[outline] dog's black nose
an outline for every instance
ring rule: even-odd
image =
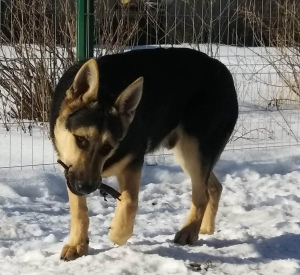
[[[89,194],[97,190],[100,186],[102,182],[102,178],[98,179],[96,178],[86,179],[81,175],[77,174],[70,170],[67,176],[67,183],[70,190],[70,191],[76,195],[80,196],[84,195]]]
[[[95,191],[99,188],[99,185],[95,182],[91,184],[89,184],[89,183],[85,181],[78,180],[75,182],[75,186],[76,190],[80,192],[80,193],[89,194]]]

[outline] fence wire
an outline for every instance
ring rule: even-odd
[[[299,145],[299,109],[300,81],[299,77],[300,51],[300,2],[296,0],[117,0],[96,0],[94,14],[95,21],[94,26],[94,55],[99,56],[140,48],[167,47],[188,47],[203,51],[209,55],[222,61],[229,68],[233,75],[238,94],[240,114],[238,122],[226,150],[237,150],[279,148]],[[42,0],[38,1],[16,0],[1,0],[0,15],[0,168],[52,167],[56,160],[48,132],[49,105],[55,85],[62,74],[75,60],[76,10],[75,1],[67,0]],[[160,158],[169,152],[159,152],[149,158]]]

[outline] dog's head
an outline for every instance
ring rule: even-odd
[[[70,167],[67,175],[71,191],[77,195],[82,195],[90,193],[98,189],[101,183],[101,175],[104,163],[108,158],[112,156],[118,147],[121,140],[125,137],[129,127],[134,117],[136,109],[142,96],[143,78],[141,77],[128,86],[118,97],[113,105],[104,108],[97,97],[100,85],[99,80],[99,72],[96,60],[90,59],[81,68],[76,75],[72,84],[67,91],[64,101],[62,102],[59,114],[55,124],[54,133],[54,143],[60,160]]]

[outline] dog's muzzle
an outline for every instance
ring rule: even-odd
[[[73,176],[74,178],[74,174],[69,171],[72,166],[72,165],[68,166],[63,162],[61,160],[57,160],[58,163],[64,168],[64,172],[67,183],[67,185],[70,191],[74,194],[78,196],[81,196],[89,194],[97,190],[98,189],[99,190],[101,195],[103,196],[105,201],[106,201],[106,197],[109,193],[112,197],[119,200],[121,195],[118,191],[114,189],[109,186],[102,183],[102,179],[92,186],[87,185],[84,181],[72,179]]]
[[[89,194],[95,191],[100,188],[101,184],[101,179],[97,181],[95,181],[93,185],[90,185],[86,183],[87,182],[76,178],[74,173],[69,170],[72,166],[67,166],[65,163],[60,160],[56,161],[64,168],[64,172],[67,183],[67,185],[70,191],[74,194],[78,196],[81,196]]]
[[[82,180],[77,178],[75,173],[73,172],[69,172],[67,178],[67,183],[69,188],[73,187],[72,188],[74,194],[75,193],[77,195],[86,195],[91,193],[95,191],[100,188],[101,183],[102,179],[92,180],[89,182],[85,180]]]

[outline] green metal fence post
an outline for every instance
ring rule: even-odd
[[[77,28],[76,39],[76,56],[78,61],[91,57],[93,57],[93,48],[94,44],[93,43],[94,21],[94,0],[77,0],[77,25],[76,30]]]
[[[88,26],[88,47],[88,57],[93,57],[94,43],[94,0],[89,0],[88,3],[87,9],[88,11],[88,20],[87,18]]]

